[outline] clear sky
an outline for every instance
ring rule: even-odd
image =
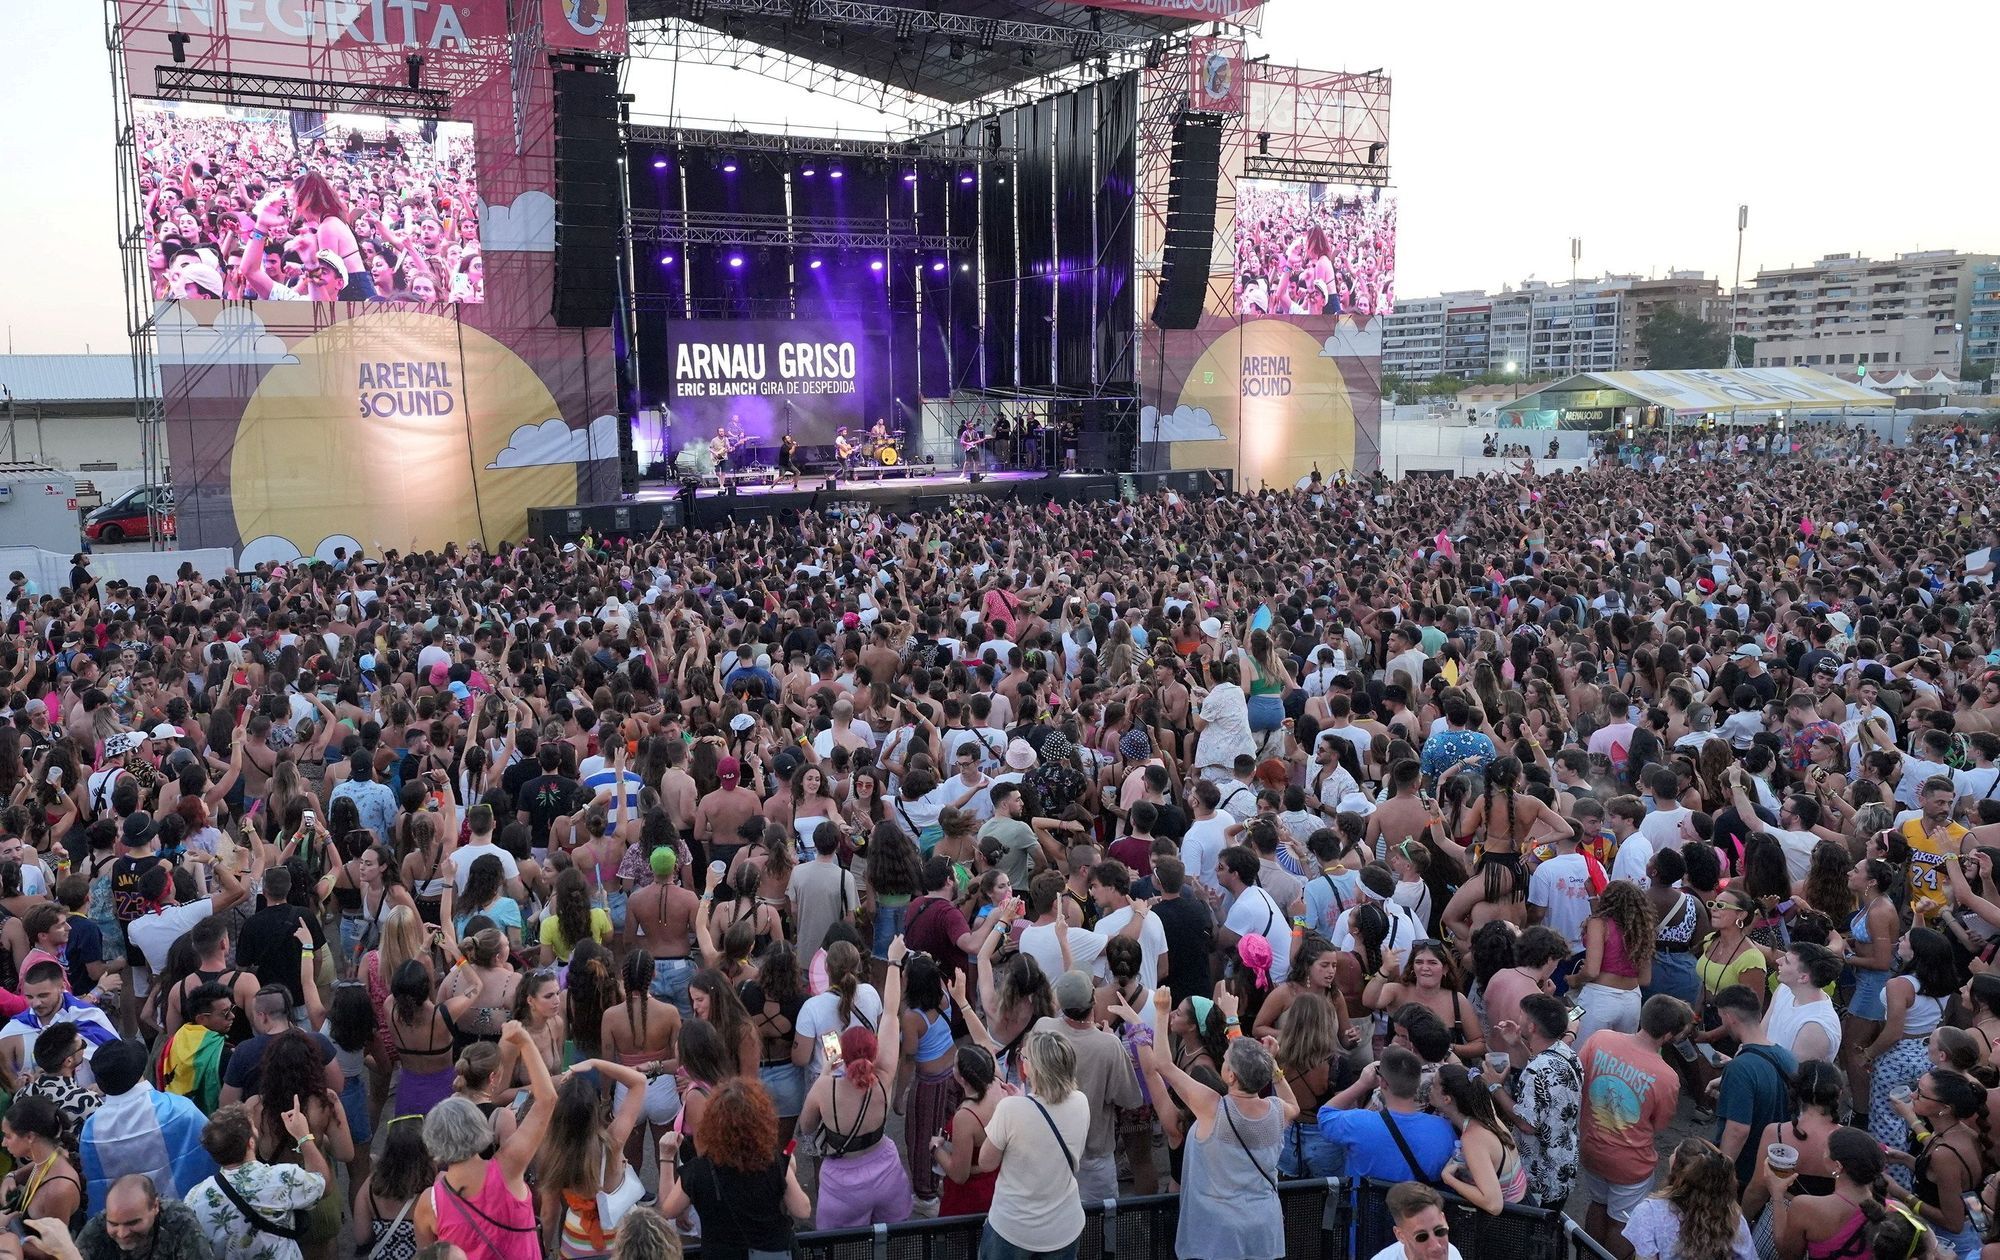
[[[1767,0],[1691,0],[1671,8],[1562,0],[1399,4],[1322,0],[1272,0],[1253,52],[1327,69],[1384,67],[1395,79],[1390,162],[1402,201],[1398,292],[1406,296],[1569,276],[1569,238],[1583,238],[1582,274],[1699,268],[1728,282],[1734,262],[1736,204],[1752,206],[1743,274],[1850,250],[1879,256],[1927,247],[2000,252],[2000,140],[1982,51],[2000,46],[2000,6],[1975,0],[1909,0],[1891,7],[1837,0],[1806,6]],[[110,79],[99,0],[7,3],[0,61],[0,168],[8,172],[9,195],[0,198],[0,322],[18,353],[124,349],[124,301],[114,242]],[[632,73],[642,112],[745,121],[880,128],[875,111],[842,105],[740,72],[643,64]]]

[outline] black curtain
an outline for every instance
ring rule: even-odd
[[[781,247],[726,244],[690,247],[684,276],[694,317],[786,318],[791,315],[791,251]],[[768,156],[713,150],[690,150],[683,161],[687,210],[690,216],[720,216],[746,222],[781,222],[786,210],[785,177],[781,165]]]
[[[1137,75],[1130,73],[1097,85],[1096,168],[1097,267],[1095,273],[1096,374],[1101,388],[1130,389],[1134,387],[1135,345],[1133,266],[1135,246],[1136,183]]]
[[[923,397],[948,397],[951,386],[948,345],[951,315],[951,272],[946,251],[923,251],[916,264],[920,298],[919,320],[920,388]],[[916,202],[918,231],[925,236],[942,236],[948,231],[950,190],[956,173],[949,163],[926,161],[917,166]]]
[[[1054,168],[1054,212],[1056,243],[1056,384],[1067,390],[1088,389],[1093,383],[1094,362],[1092,309],[1094,284],[1094,183],[1092,175],[1095,90],[1089,86],[1055,99]]]
[[[1018,211],[1019,258],[1022,275],[1020,309],[1018,313],[1020,384],[1027,388],[1051,388],[1054,382],[1052,347],[1055,290],[1054,277],[1057,265],[1053,224],[1053,155],[1056,103],[1049,99],[1019,107]]]
[[[950,320],[951,385],[953,389],[977,389],[983,386],[981,314],[979,300],[979,259],[981,196],[979,168],[971,163],[955,168],[948,188],[950,232],[964,243],[948,257],[951,281]],[[982,142],[983,127],[968,124],[956,132],[957,143],[968,147]]]
[[[1018,295],[1015,231],[1015,195],[1017,191],[1012,162],[996,161],[985,164],[980,187],[982,199],[983,284],[986,313],[984,340],[985,377],[988,388],[1010,389],[1017,381],[1015,347]],[[1017,139],[1017,111],[1010,110],[998,116],[1003,150],[1011,150]]]

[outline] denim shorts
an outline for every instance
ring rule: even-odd
[[[652,995],[673,1004],[685,1019],[692,1016],[691,1001],[689,997],[689,984],[695,969],[692,960],[685,958],[655,958],[653,962],[653,979],[650,989]]]
[[[895,937],[902,934],[905,919],[908,909],[908,903],[887,907],[878,902],[875,909],[872,949],[873,956],[878,959],[886,959],[889,946]]]

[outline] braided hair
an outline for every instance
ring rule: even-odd
[[[1495,817],[1493,799],[1496,790],[1502,794],[1506,803],[1508,836],[1513,837],[1516,833],[1516,793],[1521,780],[1522,768],[1520,761],[1512,756],[1503,756],[1493,761],[1486,769],[1483,797],[1486,824],[1490,831]]]

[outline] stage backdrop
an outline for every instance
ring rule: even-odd
[[[735,422],[749,438],[753,450],[775,449],[781,436],[789,431],[803,447],[831,445],[838,427],[858,431],[889,415],[890,397],[885,335],[851,321],[695,319],[665,322],[669,404],[677,430],[699,440]]]
[[[154,311],[165,430],[183,545],[239,548],[246,563],[330,552],[343,542],[406,549],[480,538],[490,545],[525,533],[528,507],[607,496],[617,488],[618,402],[610,331],[557,328],[550,317],[554,279],[554,141],[548,46],[617,54],[624,41],[623,3],[513,3],[518,21],[510,28],[508,0],[440,0],[427,6],[359,5],[344,19],[329,5],[247,5],[208,0],[117,0],[116,13],[131,96],[158,96],[158,71],[174,63],[169,34],[182,33],[187,67],[348,83],[402,86],[417,55],[422,85],[449,93],[449,120],[472,128],[478,204],[439,204],[409,218],[378,194],[380,158],[396,159],[398,145],[373,143],[374,131],[317,154],[318,167],[348,212],[343,220],[382,300],[176,300],[242,268],[252,226],[262,227],[267,249],[300,254],[299,240],[336,215],[324,198],[294,186],[289,171],[257,169],[267,146],[241,119],[197,109],[171,138],[176,152],[134,153],[135,168],[196,153],[202,169],[166,195],[158,178],[145,188],[141,219],[165,209],[169,281]],[[200,204],[205,178],[265,223],[232,220],[226,206]],[[324,298],[338,276],[308,276],[301,297]],[[193,200],[184,217],[161,196]],[[295,283],[287,262],[276,280]]]

